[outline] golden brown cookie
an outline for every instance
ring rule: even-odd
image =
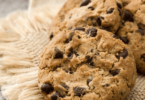
[[[102,28],[102,29],[110,31],[114,33],[115,33],[119,26],[121,21],[121,17],[120,17],[122,13],[122,4],[121,0],[68,0],[62,8],[56,17],[55,17],[50,26],[49,33],[49,38],[51,39],[60,31],[64,30],[64,29],[68,30],[72,30],[78,27],[88,27],[90,26]]]
[[[137,66],[138,72],[144,74],[145,72],[145,44],[144,46],[145,42],[145,16],[144,18],[145,14],[145,4],[144,0],[134,0],[132,1],[128,1],[128,2],[123,1],[123,5],[125,5],[123,10],[122,23],[123,23],[120,27],[116,33],[116,35],[118,35],[121,40],[130,47],[133,52],[133,53],[135,57],[136,64]]]
[[[44,95],[45,100],[124,100],[128,95],[134,86],[136,78],[136,68],[133,54],[129,47],[124,44],[121,40],[115,39],[116,37],[114,34],[101,29],[98,29],[94,27],[80,27],[74,30],[65,30],[56,35],[48,45],[42,55],[40,59],[39,70],[38,83],[39,87]]]

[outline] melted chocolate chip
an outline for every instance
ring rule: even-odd
[[[114,9],[115,8],[110,8],[112,9],[107,10],[107,14],[109,14],[113,13]]]
[[[141,58],[139,59],[143,59],[144,63],[145,61],[145,54],[141,55]]]
[[[86,34],[90,34],[91,37],[95,37],[97,34],[97,29],[95,28],[91,28],[87,30]]]
[[[140,35],[145,35],[145,31],[141,29],[137,29],[139,30],[136,30],[136,32],[142,34]]]
[[[85,31],[85,28],[81,27],[79,27],[74,30]]]
[[[99,29],[105,30],[109,32],[111,32],[109,27],[102,27]]]
[[[50,41],[53,37],[53,31],[50,36]]]
[[[120,69],[114,69],[116,70],[111,70],[110,73],[114,76],[118,75],[120,71]]]
[[[121,56],[122,57],[125,59],[128,55],[128,53],[127,49],[124,49],[123,52],[119,52],[117,56],[116,54],[116,56],[119,60]]]
[[[126,10],[125,9],[124,14],[123,20],[125,21],[129,21],[133,22],[134,21],[133,16],[133,15],[130,11]]]
[[[54,89],[51,84],[47,83],[45,83],[41,86],[41,90],[46,93],[48,94],[52,91],[54,90]]]
[[[63,97],[58,93],[56,93],[51,96],[51,100],[57,100],[58,97]]]
[[[90,7],[87,8],[93,10],[94,10],[94,8],[90,6]]]
[[[145,30],[145,25],[144,25],[140,23],[139,22],[138,26],[140,29]]]
[[[90,0],[85,0],[81,3],[80,8],[82,6],[86,6],[87,5],[92,1]]]
[[[120,39],[117,35],[113,34],[113,38]]]
[[[89,85],[89,83],[94,79],[88,79],[87,81],[87,85]]]
[[[80,87],[74,87],[73,90],[75,94],[75,96],[81,96],[84,92],[85,89]]]
[[[96,21],[99,27],[100,25],[101,27],[102,21],[100,20],[105,18],[104,17],[98,16],[96,19]]]
[[[117,2],[117,5],[119,9],[122,9],[122,5],[121,4]]]
[[[61,51],[56,47],[55,46],[55,51],[56,53],[54,59],[58,59],[63,58],[63,52]]]
[[[62,84],[62,88],[63,86],[67,91],[69,88],[66,84]]]
[[[126,44],[130,43],[129,42],[128,38],[126,37],[120,37],[121,40]]]

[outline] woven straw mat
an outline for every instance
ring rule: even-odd
[[[4,18],[0,18],[0,81],[1,91],[4,97],[8,100],[44,100],[43,96],[38,88],[37,82],[38,72],[38,66],[39,58],[45,47],[49,42],[49,39],[47,34],[48,32],[49,26],[53,18],[57,13],[65,1],[66,0],[31,0],[29,6],[29,10],[27,11],[18,11],[11,14]],[[136,85],[126,100],[145,100],[145,77],[140,75],[139,74],[136,81]]]

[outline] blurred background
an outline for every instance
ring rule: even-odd
[[[0,17],[4,17],[9,13],[14,11],[17,10],[21,9],[22,10],[26,10],[28,7],[28,0],[0,0]]]
[[[4,17],[10,13],[17,10],[26,10],[28,7],[28,1],[30,0],[0,0],[0,18],[3,17]],[[1,94],[1,92],[0,93],[0,100],[5,100]],[[1,91],[1,88],[0,90]]]

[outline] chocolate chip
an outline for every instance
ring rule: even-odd
[[[121,11],[118,7],[119,14],[121,17]]]
[[[73,74],[73,72],[71,68],[69,72],[71,74]]]
[[[94,66],[94,62],[90,62],[90,65],[93,66]]]
[[[124,95],[121,91],[121,95],[123,96]]]
[[[58,97],[63,97],[58,93],[56,93],[51,96],[51,100],[57,100]]]
[[[92,66],[94,66],[94,62],[92,62],[93,58],[89,56],[86,56],[86,63],[87,63]]]
[[[94,79],[88,79],[87,81],[87,85],[89,85],[89,83]]]
[[[55,46],[55,51],[56,53],[54,59],[58,59],[63,58],[63,52],[61,51],[56,47]]]
[[[53,37],[53,31],[50,36],[50,41]]]
[[[82,37],[78,36],[78,40],[79,39]]]
[[[73,54],[71,54],[67,57],[69,57],[69,60],[73,58]]]
[[[67,38],[66,41],[63,43],[69,43],[69,40]]]
[[[70,53],[73,53],[73,48],[72,47],[69,49]]]
[[[74,53],[76,56],[77,58],[79,56],[75,50]]]
[[[72,41],[72,40],[74,33],[72,32],[68,40],[68,41]]]
[[[94,8],[90,6],[90,7],[87,8],[93,10],[94,10]]]
[[[109,32],[111,32],[109,27],[102,27],[99,29],[105,30]]]
[[[62,88],[63,86],[67,91],[69,88],[66,84],[62,84]]]
[[[143,59],[144,63],[145,61],[145,54],[141,55],[141,58],[139,59]]]
[[[51,100],[57,100],[58,96],[56,93],[51,96]]]
[[[81,3],[80,8],[82,6],[86,6],[87,5],[92,1],[90,0],[85,0]]]
[[[122,5],[121,4],[117,2],[117,4],[118,8],[122,9]]]
[[[51,84],[47,83],[45,83],[41,86],[41,90],[46,93],[48,94],[52,91],[54,90],[54,89]]]
[[[113,34],[113,38],[120,39],[117,35]]]
[[[125,59],[128,55],[128,53],[127,48],[126,50],[124,47],[123,52],[119,52],[117,56],[116,54],[116,56],[119,60],[121,56],[122,57]]]
[[[140,23],[139,22],[138,26],[140,29],[145,30],[145,25],[144,25]]]
[[[96,21],[99,27],[100,25],[101,27],[102,21],[100,20],[105,18],[104,17],[98,16],[96,19]]]
[[[141,29],[137,29],[139,30],[136,30],[136,32],[142,34],[140,35],[145,35],[145,31]]]
[[[86,62],[88,63],[92,62],[92,60],[93,58],[89,56],[86,56]]]
[[[113,13],[114,9],[115,8],[110,8],[112,9],[107,10],[107,14],[109,14]]]
[[[74,30],[85,31],[85,28],[81,27],[79,27]]]
[[[73,71],[69,71],[70,74],[73,74]]]
[[[121,40],[126,44],[130,43],[129,42],[128,38],[126,37],[120,37]]]
[[[81,96],[84,92],[85,89],[80,87],[74,87],[73,90],[75,92],[75,96]]]
[[[93,50],[95,49],[91,49],[91,52],[95,51]]]
[[[125,9],[124,14],[123,20],[125,21],[129,21],[133,22],[134,21],[133,16],[133,15],[130,11],[126,10]]]
[[[114,76],[116,76],[118,73],[119,75],[120,69],[114,69],[116,70],[111,70],[110,73]]]
[[[109,85],[110,84],[107,84],[103,85],[103,87],[108,87]]]
[[[86,34],[90,34],[91,37],[95,37],[97,34],[97,29],[95,28],[91,28],[87,30]]]
[[[70,48],[69,52],[70,50],[70,53],[68,55],[69,59],[72,59],[73,57],[73,48]]]

